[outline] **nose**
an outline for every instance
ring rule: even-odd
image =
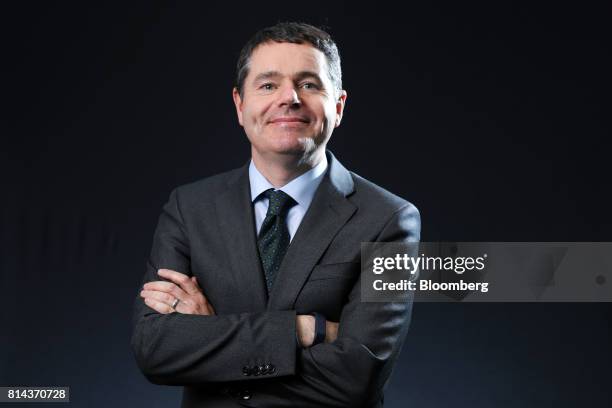
[[[286,84],[282,86],[279,95],[279,107],[284,105],[289,106],[299,106],[301,103],[297,92],[293,84],[289,85],[290,84]]]

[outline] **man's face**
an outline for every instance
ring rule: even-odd
[[[233,96],[237,111],[239,122],[244,128],[255,154],[265,157],[273,155],[290,155],[303,156],[314,151],[320,147],[324,148],[333,131],[340,124],[347,92],[342,91],[339,96],[329,77],[327,60],[323,53],[309,44],[278,43],[272,42],[261,44],[255,48],[251,56],[248,74],[244,81],[242,98],[234,88]]]

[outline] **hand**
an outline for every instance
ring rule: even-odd
[[[334,342],[337,339],[339,323],[327,320],[326,323],[326,331],[325,342],[328,343]]]
[[[309,347],[313,345],[315,334],[315,318],[311,315],[296,315],[296,329],[299,341],[302,347]],[[336,340],[337,336],[339,323],[327,320],[326,321],[326,334],[324,342],[326,343],[330,343]]]
[[[149,282],[145,284],[140,294],[148,306],[160,313],[164,314],[168,314],[175,311],[184,314],[211,315],[215,314],[214,308],[208,301],[204,295],[199,285],[195,276],[191,278],[184,274],[168,269],[158,269],[158,275],[172,282],[162,281]],[[171,307],[177,298],[179,301],[175,308]]]

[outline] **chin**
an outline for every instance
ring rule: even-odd
[[[274,151],[279,154],[284,154],[301,155],[315,149],[316,147],[315,141],[311,137],[296,135],[285,134],[275,137],[270,150]]]

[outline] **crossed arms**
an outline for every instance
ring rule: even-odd
[[[189,271],[189,245],[176,193],[172,193],[161,215],[154,237],[154,252],[147,266],[142,294],[136,301],[132,347],[139,367],[150,381],[157,384],[188,386],[209,383],[249,381],[267,407],[286,406],[292,401],[300,400],[300,406],[354,407],[367,405],[378,400],[406,334],[411,310],[411,302],[367,303],[360,300],[360,278],[356,281],[343,308],[338,325],[328,321],[329,334],[325,343],[310,347],[313,331],[310,316],[301,317],[293,310],[269,311],[251,313],[217,314],[200,288],[196,279],[161,265],[158,259],[171,260],[177,270]],[[416,241],[419,233],[419,214],[414,206],[407,204],[391,215],[377,237],[379,242]],[[243,366],[273,362],[274,373],[259,377],[244,377]],[[180,298],[176,311],[169,310],[168,302]],[[303,347],[296,346],[296,332]],[[160,281],[159,275],[169,281]]]
[[[200,287],[195,276],[190,277],[179,272],[168,269],[158,269],[157,274],[169,281],[155,281],[145,283],[140,294],[146,305],[161,314],[168,314],[174,312],[206,316],[216,315],[214,309]],[[296,337],[302,347],[309,347],[313,344],[315,336],[315,318],[311,315],[296,315]],[[338,322],[326,321],[325,342],[332,342],[337,338]]]

